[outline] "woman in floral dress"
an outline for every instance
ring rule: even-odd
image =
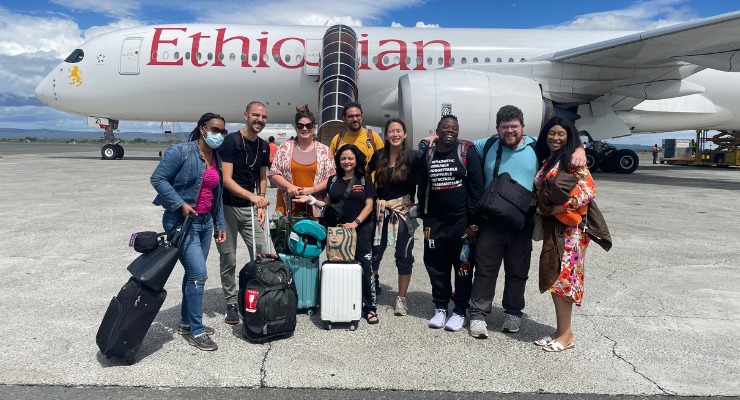
[[[543,223],[544,231],[543,252],[540,259],[540,290],[544,292],[549,288],[555,307],[557,323],[557,330],[551,334],[534,342],[548,352],[558,352],[574,347],[574,336],[571,326],[572,304],[580,306],[583,298],[585,253],[590,240],[584,231],[588,203],[596,197],[596,190],[588,167],[572,168],[567,165],[573,153],[581,144],[577,128],[568,120],[555,117],[546,124],[539,136],[536,148],[537,157],[544,162],[535,179],[535,185],[538,191],[537,201],[538,213],[543,215]],[[565,180],[576,184],[566,192],[564,202],[549,201],[544,194],[563,189]],[[575,177],[562,176],[556,181],[558,173],[571,175]]]

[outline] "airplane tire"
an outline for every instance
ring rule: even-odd
[[[124,149],[120,144],[116,144],[117,156],[115,157],[119,159],[123,158],[124,154]]]
[[[601,163],[601,158],[599,154],[595,150],[591,149],[585,149],[586,156],[587,162],[587,168],[591,171],[596,171],[599,167]]]
[[[103,159],[108,160],[112,160],[116,158],[118,154],[118,149],[117,151],[116,145],[110,144],[106,144],[108,145],[103,146],[101,150],[101,155]]]
[[[615,156],[613,152],[612,154],[602,160],[599,166],[599,169],[604,172],[614,172]]]
[[[615,172],[622,174],[629,174],[634,172],[638,168],[639,164],[639,159],[637,155],[634,151],[626,149],[618,151],[615,158],[614,167]]]

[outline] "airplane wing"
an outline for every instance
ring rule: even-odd
[[[678,66],[688,63],[723,71],[740,71],[740,11],[641,33],[558,52],[528,60],[530,61],[545,61],[615,68],[648,68]]]

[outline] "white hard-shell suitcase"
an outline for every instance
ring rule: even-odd
[[[321,296],[320,306],[321,316],[324,326],[328,330],[332,329],[332,323],[350,323],[350,331],[356,330],[362,313],[362,268],[358,262],[346,263],[338,263],[326,261],[322,264],[320,276]]]

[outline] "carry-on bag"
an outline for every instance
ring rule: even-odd
[[[319,290],[318,286],[319,276],[319,257],[303,257],[290,254],[279,253],[278,255],[283,262],[289,267],[293,274],[298,297],[297,309],[307,309],[307,315],[313,315],[314,309],[318,304],[318,296]]]
[[[362,313],[362,268],[359,262],[341,263],[327,261],[322,264],[320,275],[321,295],[321,319],[326,329],[331,330],[334,323],[350,323],[350,331],[356,330]]]
[[[341,226],[327,227],[327,243],[326,252],[328,261],[343,263],[355,261],[355,256],[357,236],[355,228],[344,228]]]
[[[177,262],[181,254],[180,249],[192,225],[192,216],[188,214],[171,228],[169,232],[156,235],[159,237],[156,248],[141,255],[130,264],[127,269],[137,280],[155,291],[159,291],[163,289]],[[132,238],[135,242],[138,237]],[[141,232],[146,234],[149,232]],[[147,234],[147,239],[150,239]]]
[[[268,254],[256,254],[256,239],[254,231],[254,206],[251,210],[252,220],[252,232],[254,260],[246,264],[239,272],[239,289],[238,302],[239,312],[243,322],[243,337],[252,342],[261,343],[275,339],[291,337],[294,332],[296,325],[296,312],[298,304],[298,296],[292,272],[280,259],[277,255],[271,254],[271,242],[268,229]]]
[[[142,284],[132,277],[122,288],[116,297],[111,300],[96,336],[96,342],[102,354],[109,358],[113,357],[120,358],[129,364],[133,363],[143,340],[166,298],[167,294],[165,290],[156,291]]]

